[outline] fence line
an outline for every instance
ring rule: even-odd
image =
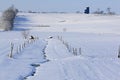
[[[58,41],[59,40],[65,45],[69,52],[76,56],[79,55],[81,55],[82,54],[81,49],[82,48],[76,48],[72,47],[69,43],[62,39],[64,38],[61,36],[57,36]]]
[[[34,43],[37,39],[27,39],[27,41],[24,41],[22,44],[18,45],[16,49],[15,48],[15,44],[11,42],[10,45],[10,53],[7,55],[11,58],[13,58],[14,53],[15,54],[18,54],[22,52],[27,46]],[[14,50],[15,50],[15,51],[14,52]]]
[[[78,55],[82,55],[82,48],[76,48],[72,47],[69,43],[64,40],[62,36],[57,36],[58,41],[59,40],[65,45],[69,52],[76,56]],[[118,56],[116,57],[120,58],[120,45],[118,48]]]

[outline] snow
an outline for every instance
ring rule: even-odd
[[[13,57],[14,58],[9,58],[8,55],[10,52],[10,48],[9,44],[10,46],[9,40],[14,42],[14,40],[16,41],[15,43],[17,42],[18,43],[20,44],[22,40],[22,38],[20,42],[20,40],[17,40],[12,37],[16,37],[12,35],[11,37],[13,38],[10,39],[11,38],[4,39],[6,35],[6,34],[3,36],[3,38],[4,40],[1,40],[0,41],[2,41],[1,45],[0,58],[1,58],[0,61],[0,79],[3,80],[23,80],[26,76],[31,75],[31,72],[32,74],[35,70],[36,69],[32,66],[30,65],[32,64],[39,63],[39,64],[44,62],[46,61],[43,54],[43,50],[46,44],[46,42],[45,41],[41,39],[42,40],[37,41],[34,43],[27,45],[22,52],[17,54],[17,53],[14,52]],[[15,45],[19,45],[17,44],[15,44]],[[8,36],[10,37],[10,35]],[[42,41],[42,45],[41,43]],[[20,38],[20,35],[19,36]]]
[[[48,41],[48,45],[46,49],[46,54],[48,59],[49,57],[50,61],[49,62],[42,64],[41,63],[41,67],[38,67],[37,70],[36,75],[35,73],[34,77],[28,77],[28,79],[26,80],[36,80],[40,79],[45,80],[105,80],[119,80],[119,76],[120,74],[118,73],[120,69],[119,70],[120,64],[115,64],[119,61],[118,60],[117,58],[102,58],[85,56],[75,56],[70,53],[68,53],[68,50],[63,47],[65,47],[61,42],[61,45],[59,41],[53,39],[51,43],[51,40]],[[57,46],[57,44],[55,47],[55,43],[60,45]],[[71,56],[65,56],[69,54]],[[64,55],[64,57],[60,56],[63,55]],[[48,76],[50,77],[45,77]],[[113,74],[114,72],[114,76]],[[50,46],[52,47],[49,47]],[[52,56],[49,56],[50,55]]]
[[[67,32],[74,32],[91,33],[110,33],[119,34],[119,23],[118,25],[120,18],[120,16],[119,15],[111,16],[102,16],[90,14],[91,15],[79,14],[69,13],[71,14],[20,14],[20,18],[24,19],[25,20],[24,23],[22,23],[18,26],[17,27],[21,26],[20,27],[20,28],[27,29],[38,30],[42,32],[63,32],[63,29],[66,28],[67,30]],[[39,27],[39,25],[48,25],[52,27]],[[26,26],[28,27],[23,27]],[[62,22],[63,21],[65,22]]]
[[[105,15],[97,15],[89,14],[91,15],[79,14],[72,13],[62,14],[41,14],[23,13],[19,13],[18,16],[15,21],[15,26],[13,31],[3,32],[5,31],[0,31],[0,79],[3,80],[119,80],[120,72],[120,61],[118,57],[117,59],[118,53],[118,51],[120,43],[120,31],[119,33],[120,28],[119,26],[120,16],[118,15],[109,16]],[[35,42],[27,44],[24,49],[23,48],[21,52],[17,53],[17,47],[27,41],[27,40],[23,39],[22,32],[24,30],[29,30],[30,34],[34,36],[40,38],[35,40]],[[62,39],[69,44],[70,47],[75,48],[81,48],[81,55],[79,55],[75,56],[72,52],[70,52],[63,42],[58,39],[57,36],[62,36]],[[10,44],[12,43],[14,44],[13,57],[13,58],[8,57],[8,54],[10,54]],[[38,64],[41,66],[36,67],[31,65],[34,64]],[[34,71],[36,73],[33,75]],[[52,37],[54,38],[50,38],[50,36]]]
[[[68,57],[71,55],[65,46],[66,45],[61,44],[63,43],[58,40],[52,39],[54,40],[48,40],[48,43],[50,44],[48,44],[45,52],[47,55],[47,58],[51,60],[52,59],[59,59],[63,58]],[[61,50],[60,51],[60,49],[61,49]],[[49,54],[47,54],[47,53],[48,53]]]

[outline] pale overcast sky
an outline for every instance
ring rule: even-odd
[[[0,0],[0,11],[2,11],[7,8],[11,5],[14,4],[16,8],[17,7],[20,10],[28,11],[29,10],[38,11],[42,12],[43,11],[59,11],[74,12],[78,11],[83,12],[85,8],[85,7],[89,6],[91,8],[91,12],[92,12],[98,9],[99,7],[102,10],[106,11],[107,6],[108,7],[112,8],[112,11],[114,11],[118,13],[120,13],[120,0]]]

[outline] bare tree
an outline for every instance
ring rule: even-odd
[[[112,12],[110,7],[108,7],[107,10],[107,14],[110,15],[115,15],[115,12]]]
[[[104,11],[100,10],[100,8],[99,8],[94,12],[92,13],[97,14],[104,14]]]

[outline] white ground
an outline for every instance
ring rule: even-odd
[[[119,80],[120,72],[120,60],[117,58],[118,54],[118,50],[120,42],[120,17],[119,15],[111,16],[91,15],[77,14],[37,14],[19,13],[18,18],[17,17],[15,26],[14,31],[4,32],[0,31],[0,79],[3,80],[23,80],[24,76],[28,78],[25,80]],[[39,39],[32,43],[27,45],[18,55],[16,52],[17,47],[25,41],[22,37],[21,32],[23,30],[29,30],[31,35],[33,35],[37,37],[39,37]],[[73,48],[81,48],[82,50],[81,55],[75,56],[70,52],[69,52],[67,48],[61,41],[57,39],[57,36],[62,36],[65,41]],[[10,44],[11,42],[15,44],[14,46],[15,46],[13,58],[9,58],[7,54],[10,54]],[[31,64],[40,64],[40,66],[35,69]],[[45,52],[46,58],[50,60],[47,63],[43,53]],[[30,76],[33,71],[37,71],[36,72],[34,76]],[[52,39],[47,38],[50,36],[54,36],[53,37]]]

